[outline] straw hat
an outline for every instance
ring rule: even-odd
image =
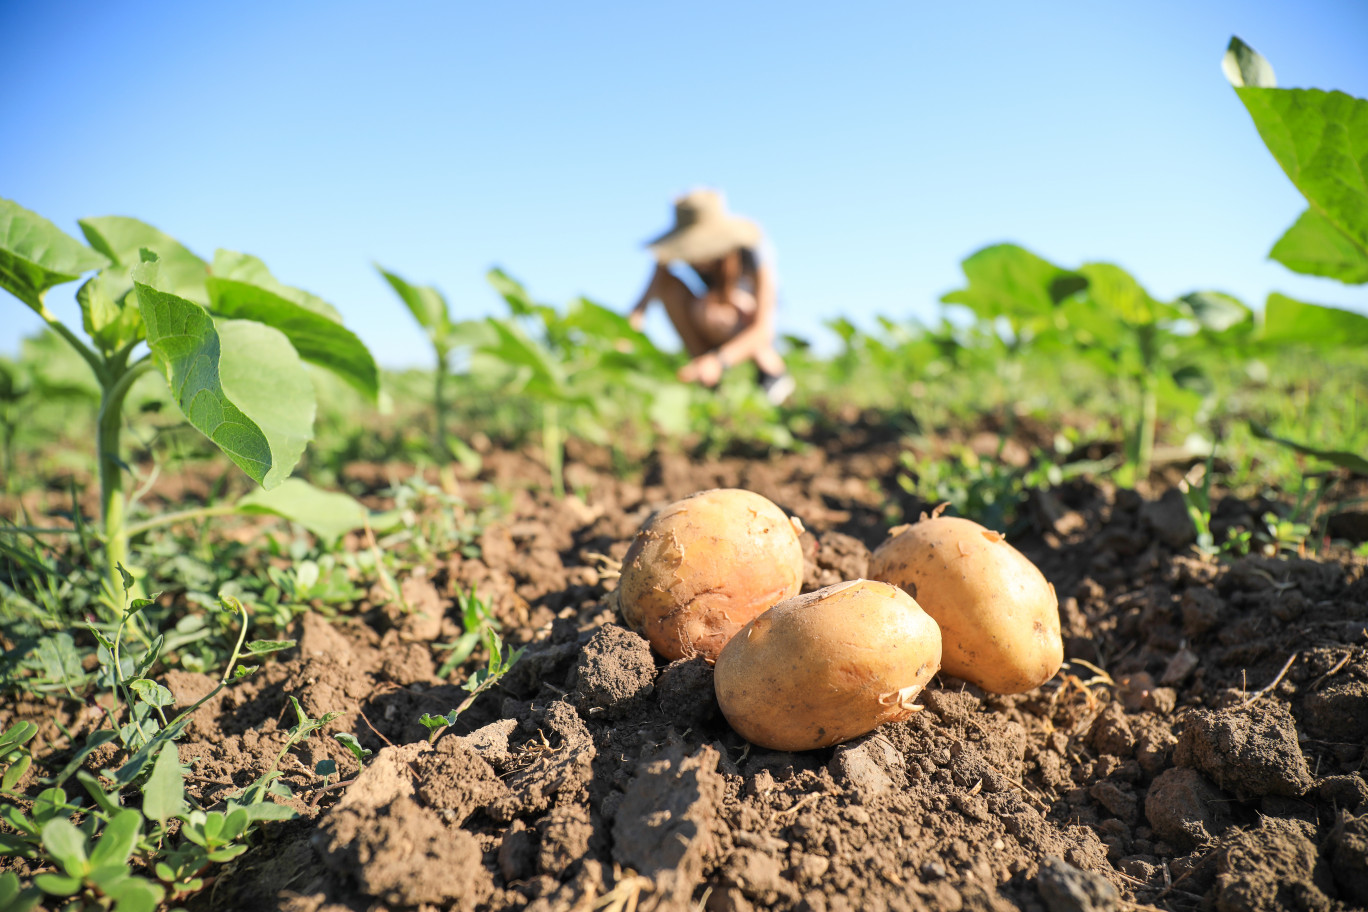
[[[755,222],[728,213],[722,192],[709,189],[697,189],[677,198],[674,203],[675,226],[646,245],[661,263],[678,260],[688,263],[703,263],[720,258],[736,249],[756,245],[761,237],[761,230]]]

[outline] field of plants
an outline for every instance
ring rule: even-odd
[[[936,321],[832,319],[827,340],[784,339],[797,393],[776,407],[740,365],[711,390],[674,379],[684,356],[658,348],[617,310],[585,299],[549,305],[502,270],[489,273],[507,313],[473,320],[438,291],[378,265],[398,319],[414,318],[430,339],[435,370],[383,371],[332,306],[243,252],[200,257],[159,228],[121,215],[80,220],[78,237],[10,199],[0,199],[0,288],[48,322],[0,372],[0,910],[635,910],[1345,910],[1368,907],[1368,317],[1274,294],[1250,303],[1209,288],[1161,301],[1115,262],[1053,263],[1014,243],[972,254]],[[790,752],[747,742],[720,709],[710,659],[664,657],[626,623],[619,586],[636,532],[665,506],[714,487],[750,490],[801,522],[802,592],[865,577],[889,531],[939,507],[1006,535],[1057,593],[1064,667],[1025,693],[993,693],[942,671],[904,718],[837,745]],[[1368,284],[1368,102],[1339,92],[1276,88],[1267,62],[1234,38],[1224,62],[1236,95],[1308,207],[1269,253],[1290,271]],[[63,324],[47,301],[74,288],[82,325]]]

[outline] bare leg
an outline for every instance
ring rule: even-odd
[[[657,265],[641,301],[646,302],[653,299],[661,301],[685,348],[690,357],[696,357],[712,348],[694,323],[694,308],[696,297],[691,288],[662,265]]]

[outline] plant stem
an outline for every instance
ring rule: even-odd
[[[447,352],[440,346],[435,346],[437,359],[434,394],[434,455],[440,458],[450,457],[446,443],[445,433],[446,423],[446,395],[445,391],[447,376]]]
[[[124,523],[126,506],[123,485],[123,466],[119,458],[123,403],[134,382],[143,374],[153,369],[151,361],[145,358],[122,370],[111,382],[107,377],[103,382],[102,398],[98,422],[97,449],[101,503],[101,521],[105,537],[106,575],[111,597],[117,598],[121,583],[117,565],[128,562],[128,532]]]
[[[1141,416],[1137,432],[1136,455],[1136,482],[1148,479],[1150,473],[1157,421],[1157,384],[1152,374],[1148,371],[1141,377]]]

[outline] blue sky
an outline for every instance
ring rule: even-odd
[[[1265,254],[1305,205],[1267,151],[1218,66],[1229,35],[1237,34],[1271,60],[1281,85],[1333,88],[1368,97],[1368,3],[1360,1],[1102,3],[855,3],[806,7],[789,3],[247,3],[1,3],[0,192],[79,236],[78,217],[119,214],[153,223],[207,258],[220,246],[261,256],[279,279],[327,297],[387,367],[430,363],[425,341],[371,265],[373,261],[445,292],[457,317],[504,312],[483,274],[497,264],[525,282],[536,298],[560,304],[580,294],[621,310],[632,303],[651,265],[640,243],[669,226],[673,195],[698,185],[723,187],[735,210],[762,222],[774,244],[781,278],[781,329],[832,346],[822,322],[841,315],[872,328],[874,315],[935,319],[940,295],[961,283],[958,261],[985,244],[1010,239],[1066,266],[1097,259],[1121,263],[1162,298],[1205,287],[1230,291],[1258,308],[1270,290],[1368,312],[1366,290],[1292,275]],[[8,295],[0,302],[0,352],[12,352],[40,320]],[[75,320],[74,283],[49,295],[57,313]],[[661,342],[675,344],[658,310],[649,328]]]

